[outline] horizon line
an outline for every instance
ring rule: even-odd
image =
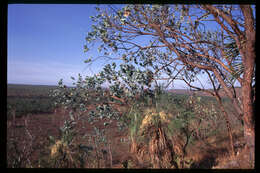
[[[7,83],[7,85],[24,85],[39,86],[58,86],[58,84],[54,85],[55,84],[35,84],[21,83]],[[197,90],[193,90],[186,88],[171,88],[166,90],[174,90],[177,89],[184,90],[199,91]],[[65,86],[72,87],[76,87],[72,85],[67,85]],[[242,88],[240,86],[236,86],[235,88]],[[205,90],[210,90],[214,88],[209,88]],[[105,87],[103,88],[107,88],[109,87]],[[222,87],[221,89],[223,89]]]

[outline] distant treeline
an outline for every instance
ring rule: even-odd
[[[57,87],[57,86],[39,85],[28,85],[12,84],[8,84],[7,87],[7,96],[48,96],[50,91],[50,90],[58,88]]]
[[[8,84],[7,87],[7,114],[8,118],[11,114],[15,113],[17,117],[31,113],[32,114],[46,113],[50,113],[54,111],[53,101],[52,99],[49,95],[50,91],[57,88],[57,86],[34,85],[24,85],[12,84]]]
[[[49,113],[53,112],[55,108],[53,102],[54,100],[49,95],[51,90],[55,89],[59,86],[37,85],[26,85],[12,84],[8,84],[7,89],[7,112],[8,116],[15,111],[16,115],[19,116],[25,115],[31,113],[35,114],[40,113]],[[168,93],[174,97],[178,98],[183,97],[183,99],[188,99],[186,98],[190,95],[195,94],[195,92],[189,90],[181,89],[176,89],[172,90],[169,90]],[[197,93],[197,96],[201,96],[202,100],[202,102],[206,102],[210,100],[214,100],[214,98],[203,94],[201,93]],[[228,101],[229,103],[229,99],[225,98],[224,102]]]

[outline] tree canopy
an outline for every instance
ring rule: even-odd
[[[115,62],[107,64],[100,72],[91,77],[87,76],[84,83],[80,76],[77,86],[80,89],[90,88],[101,91],[101,85],[108,81],[109,85],[109,96],[113,102],[115,98],[120,101],[134,99],[135,95],[152,86],[153,82],[157,87],[159,79],[167,81],[166,87],[175,80],[182,80],[191,88],[204,91],[216,95],[218,90],[222,88],[227,96],[231,99],[238,115],[244,119],[246,135],[253,146],[254,130],[253,98],[252,100],[255,68],[255,9],[250,5],[167,5],[169,4],[159,5],[138,4],[136,5],[127,5],[121,9],[114,6],[108,6],[108,8],[102,8],[96,7],[97,12],[97,16],[91,16],[93,23],[91,31],[87,34],[86,38],[85,53],[91,48],[91,43],[99,45],[98,50],[101,54],[97,57],[88,59],[84,62],[90,63],[97,58],[105,58],[119,60],[122,62],[119,66]],[[242,100],[240,102],[233,84],[237,81],[242,88]],[[210,82],[215,92],[211,92],[204,88],[205,82]],[[200,75],[207,77],[208,81],[204,81],[199,78]],[[199,81],[201,86],[194,85],[194,81]],[[100,96],[108,96],[100,92]]]

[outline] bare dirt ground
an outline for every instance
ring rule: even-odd
[[[33,165],[37,165],[40,158],[46,156],[50,155],[49,144],[49,136],[53,136],[56,140],[60,137],[59,128],[63,126],[64,121],[68,115],[63,111],[58,111],[57,113],[49,114],[33,114],[14,119],[9,119],[7,123],[7,140],[14,139],[18,142],[18,147],[21,152],[24,147],[28,147],[31,139],[30,136],[34,137],[33,138],[32,147],[32,152],[29,158],[33,164]],[[131,157],[129,152],[129,143],[125,142],[120,142],[123,137],[127,142],[127,132],[120,132],[117,127],[116,122],[112,122],[112,126],[109,130],[109,139],[112,140],[112,144],[111,148],[113,157],[112,168],[122,168],[122,162],[127,158]],[[81,128],[78,132],[79,136],[84,136],[82,135],[93,133],[93,126],[86,122],[81,121],[77,126],[82,127],[83,125],[87,128]],[[102,129],[104,121],[103,123],[102,121],[94,125]],[[25,125],[27,120],[27,126]]]
[[[68,115],[65,111],[60,110],[55,113],[51,114],[40,114],[30,115],[24,116],[20,118],[13,119],[9,119],[7,123],[7,140],[14,139],[18,141],[19,150],[23,150],[24,147],[28,147],[31,139],[33,140],[32,145],[32,152],[29,157],[29,159],[34,166],[37,165],[40,167],[39,160],[50,155],[49,145],[49,141],[48,137],[52,135],[56,139],[60,138],[59,129],[63,124]],[[222,137],[212,137],[207,139],[203,142],[199,141],[187,148],[187,156],[195,161],[191,167],[192,168],[210,168],[215,167],[222,161],[223,163],[223,158],[227,157],[229,148],[228,139],[225,135]],[[129,147],[130,147],[128,142],[121,142],[122,137],[127,141],[128,137],[127,131],[119,132],[115,121],[109,129],[109,138],[112,142],[112,153],[113,159],[112,164],[112,168],[124,168],[123,165],[124,161],[128,160],[132,160],[134,163],[134,168],[147,168],[147,165],[139,165],[135,158],[129,151]],[[85,128],[80,128],[79,132],[80,136],[89,133],[93,133],[93,125],[83,121],[78,124],[78,128],[79,127],[85,126]],[[235,141],[238,141],[239,143],[243,143],[242,134],[238,132],[234,132]],[[103,122],[99,122],[96,126],[98,127],[102,127]],[[236,149],[238,151],[243,147],[238,145]]]

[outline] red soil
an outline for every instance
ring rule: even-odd
[[[32,147],[32,152],[29,159],[34,166],[37,165],[42,153],[46,156],[50,154],[49,145],[49,136],[53,136],[56,140],[60,138],[59,128],[63,126],[64,120],[69,118],[68,114],[64,111],[60,110],[52,114],[41,114],[29,115],[18,118],[14,120],[10,119],[7,123],[7,142],[13,139],[18,142],[18,148],[21,152],[24,147],[29,147],[31,139],[30,134],[33,138]],[[117,127],[116,122],[112,122],[112,123],[109,129],[109,134],[108,138],[112,141],[112,146],[113,164],[112,168],[117,168],[122,167],[122,163],[125,158],[130,155],[128,151],[129,151],[129,143],[123,143],[119,140],[122,138],[127,138],[127,132],[120,132]],[[86,121],[83,120],[78,122],[77,127],[78,132],[79,136],[83,136],[84,134],[88,134],[93,133],[93,126]],[[95,124],[95,126],[100,128],[104,128],[103,123],[106,121],[102,121]],[[9,154],[7,150],[7,159]],[[26,125],[26,120],[27,122],[27,127]],[[26,132],[26,127],[28,130]],[[81,127],[85,126],[85,128]]]

